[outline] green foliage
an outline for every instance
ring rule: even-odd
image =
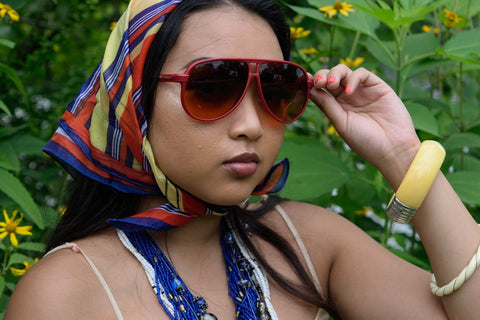
[[[58,121],[66,106],[102,58],[103,48],[110,32],[110,24],[117,20],[128,4],[128,1],[71,0],[18,0],[8,4],[21,16],[18,22],[0,18],[0,217],[0,221],[14,228],[15,232],[0,232],[7,236],[0,239],[0,318],[2,318],[9,297],[21,273],[30,266],[42,255],[45,248],[44,242],[55,226],[63,208],[64,192],[67,176],[52,160],[40,151],[56,129]],[[18,241],[17,247],[10,237],[12,233]],[[13,218],[16,209],[19,213]]]
[[[480,220],[480,76],[479,72],[480,32],[478,21],[480,6],[473,1],[435,0],[370,1],[364,0],[347,1],[355,9],[346,16],[338,12],[330,18],[318,9],[335,4],[333,0],[307,0],[301,5],[281,2],[289,10],[291,27],[302,27],[313,32],[307,37],[293,40],[293,59],[302,64],[311,72],[336,65],[341,60],[363,58],[361,66],[373,70],[390,84],[403,99],[411,115],[418,134],[422,140],[431,139],[437,140],[445,146],[447,154],[442,170],[475,219]],[[281,193],[287,197],[310,202],[329,208],[345,216],[397,255],[428,270],[429,263],[421,243],[410,225],[400,227],[390,222],[384,214],[385,207],[393,192],[377,170],[352,153],[329,128],[331,124],[313,105],[291,128],[281,153],[292,155],[292,167],[288,187]],[[304,48],[315,48],[317,53],[303,53]],[[453,17],[456,22],[450,26],[446,16]],[[349,67],[359,67],[358,63]]]

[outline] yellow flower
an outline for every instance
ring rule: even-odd
[[[0,3],[0,17],[3,18],[4,18],[6,14],[8,14],[10,18],[10,22],[19,21],[19,15],[16,11],[12,9],[10,5]]]
[[[325,15],[328,15],[330,19],[338,13],[340,13],[346,16],[348,16],[348,12],[352,12],[356,11],[354,10],[352,5],[345,2],[335,1],[333,5],[334,6],[324,6],[318,9],[321,11],[325,12]]]
[[[67,207],[63,206],[61,207],[59,207],[58,210],[57,210],[60,215],[60,216],[64,216],[65,212],[67,211]]]
[[[314,54],[318,53],[318,50],[314,48],[306,48],[302,49],[299,51],[305,54]]]
[[[19,244],[15,234],[24,235],[32,235],[31,230],[33,226],[24,226],[20,227],[18,226],[21,222],[23,218],[23,214],[20,214],[19,218],[15,220],[18,210],[14,210],[10,219],[6,211],[7,210],[3,210],[3,214],[4,216],[5,222],[0,222],[0,239],[5,238],[10,233],[10,241],[15,248]]]
[[[340,58],[340,63],[345,65],[349,67],[350,68],[355,68],[362,64],[364,62],[364,58],[362,57],[358,57],[354,59],[354,60],[348,57],[346,59]]]
[[[290,27],[290,29],[291,39],[293,40],[306,37],[310,35],[311,34],[311,30],[305,30],[304,28],[300,27],[296,28],[294,27]]]
[[[371,207],[367,206],[360,210],[356,210],[354,213],[361,216],[367,216],[365,215],[369,212],[373,212],[373,209]]]
[[[111,32],[115,27],[117,23],[118,22],[112,22],[109,29],[110,29]]]
[[[463,19],[458,16],[455,12],[444,9],[445,19],[443,22],[446,27],[450,28],[452,27],[459,22],[463,20]]]
[[[23,263],[25,267],[23,269],[13,268],[15,267],[10,267],[10,269],[13,275],[19,277],[23,275],[29,269],[34,265],[27,263],[29,262],[25,261]],[[36,257],[33,264],[34,264],[39,260]]]
[[[427,25],[423,25],[422,28],[423,31],[427,33],[430,32],[435,33],[433,34],[438,34],[440,33],[440,29],[438,28],[434,28]]]
[[[332,135],[339,136],[339,135],[334,126],[333,125],[332,123],[327,130],[327,134]]]

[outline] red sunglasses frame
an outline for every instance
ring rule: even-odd
[[[181,83],[181,100],[183,108],[188,115],[197,120],[208,122],[218,120],[227,116],[235,110],[242,101],[249,87],[252,78],[256,78],[256,82],[260,97],[264,107],[271,116],[278,121],[285,124],[294,122],[302,115],[308,103],[310,96],[310,90],[313,86],[313,81],[309,79],[307,71],[301,66],[289,61],[280,60],[258,59],[228,58],[214,58],[210,59],[203,59],[196,61],[189,65],[183,74],[159,74],[157,77],[159,82],[177,82]],[[249,67],[249,75],[243,93],[236,103],[225,113],[217,117],[210,119],[203,119],[191,114],[186,106],[186,103],[184,98],[185,94],[186,84],[189,79],[190,71],[197,65],[201,63],[209,62],[212,61],[237,61],[249,64],[255,63],[256,64],[254,73]],[[301,111],[294,119],[287,121],[278,118],[269,108],[263,94],[259,72],[259,68],[264,63],[284,63],[299,68],[305,74],[307,87],[306,90],[306,99]]]

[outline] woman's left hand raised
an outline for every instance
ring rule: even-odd
[[[344,65],[338,65],[333,68],[320,70],[314,75],[314,86],[311,91],[311,99],[327,116],[331,121],[340,135],[353,151],[382,171],[387,170],[403,157],[410,162],[419,146],[419,140],[415,132],[411,118],[404,105],[393,89],[377,76],[363,68],[353,71]]]

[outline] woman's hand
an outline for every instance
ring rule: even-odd
[[[403,103],[392,89],[380,78],[363,68],[353,71],[344,65],[338,65],[329,70],[324,69],[317,72],[314,76],[314,87],[311,91],[311,99],[327,116],[331,120],[337,131],[354,152],[377,167],[384,174],[393,169],[403,171],[409,166],[419,146],[420,142],[415,132],[411,118]],[[396,185],[396,180],[390,182]]]

